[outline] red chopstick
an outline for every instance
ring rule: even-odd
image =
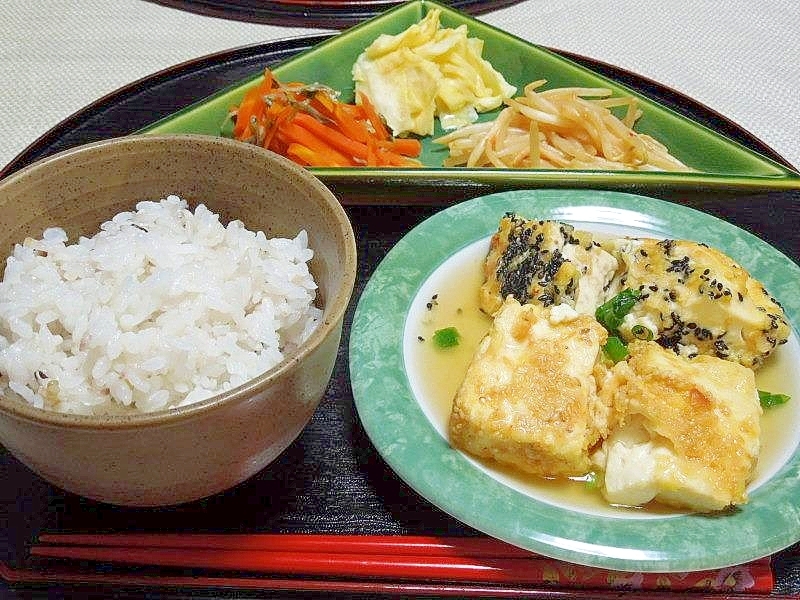
[[[491,537],[400,535],[289,534],[275,534],[259,533],[251,534],[141,533],[84,534],[68,533],[52,533],[39,535],[39,542],[52,544],[113,547],[179,548],[276,551],[305,553],[376,554],[512,558],[535,558],[537,554]]]
[[[592,600],[668,600],[685,599],[686,593],[663,586],[656,589],[615,588],[609,585],[568,591],[559,587],[557,581],[531,585],[397,581],[384,581],[376,579],[321,579],[199,574],[193,575],[145,572],[138,570],[132,572],[111,570],[89,571],[82,567],[74,568],[46,565],[41,568],[12,567],[0,561],[0,579],[10,584],[24,584],[93,585],[95,590],[100,586],[134,586],[138,589],[147,588],[155,589],[176,588],[183,590],[202,589],[216,589],[273,592],[283,591],[332,594],[336,593],[410,597],[498,598],[541,600],[568,598]],[[769,600],[798,600],[796,595],[771,594],[771,584],[766,587],[766,579],[763,586],[760,582],[744,591],[737,589],[709,589],[705,587],[690,590],[692,600],[762,600],[767,593]]]
[[[768,593],[772,591],[773,577],[769,558],[726,569],[688,573],[644,573],[622,572],[582,566],[543,557],[490,538],[406,536],[350,536],[315,534],[171,534],[44,534],[39,538],[42,543],[31,547],[31,555],[42,557],[128,565],[193,568],[215,571],[235,571],[262,574],[333,578],[337,580],[470,582],[493,585],[544,585],[549,587],[606,589],[685,590]]]
[[[35,546],[31,550],[32,555],[129,564],[211,569],[333,577],[365,577],[412,579],[460,580],[499,583],[540,581],[541,576],[532,566],[539,559],[409,555],[370,554],[366,555],[317,552],[305,554],[301,553],[263,550],[236,550],[173,548],[64,546]]]

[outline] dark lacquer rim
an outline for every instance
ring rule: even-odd
[[[191,82],[201,82],[207,86],[216,84],[207,82],[206,73],[213,69],[232,70],[236,65],[254,63],[253,74],[261,67],[281,62],[330,38],[331,34],[316,34],[239,47],[199,57],[162,70],[126,85],[102,97],[74,113],[40,136],[0,170],[0,180],[34,161],[66,148],[63,141],[77,130],[85,127],[100,115],[116,106],[127,103],[138,109],[123,122],[104,122],[102,127],[94,125],[73,141],[71,146],[116,136],[127,135],[202,99],[221,88],[235,83],[236,79],[219,82],[217,89],[210,88],[187,94],[186,86]],[[687,117],[704,123],[724,135],[794,171],[795,167],[763,141],[720,113],[678,91],[632,72],[586,56],[556,49],[547,49],[643,93]],[[166,110],[160,109],[154,98],[146,98],[148,90],[165,85],[182,86],[182,106],[174,106]]]
[[[153,3],[201,15],[239,21],[243,22],[298,27],[344,29],[401,4],[404,0],[324,0],[320,1],[300,0],[281,0],[273,1],[251,0],[148,0]],[[478,15],[519,3],[521,0],[452,0],[443,3],[468,14]]]

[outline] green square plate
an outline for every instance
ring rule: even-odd
[[[439,166],[447,152],[428,138],[423,140],[422,169],[312,168],[313,172],[336,192],[369,202],[376,202],[375,186],[382,186],[382,197],[423,201],[432,193],[438,202],[450,198],[464,198],[501,190],[544,187],[610,189],[643,192],[664,197],[696,192],[726,194],[800,189],[800,174],[608,78],[594,72],[545,48],[534,45],[438,3],[420,0],[409,2],[350,29],[286,61],[273,69],[279,80],[323,83],[342,92],[343,100],[353,100],[351,68],[358,55],[380,34],[397,34],[421,20],[433,7],[440,8],[442,25],[448,27],[467,26],[470,36],[485,40],[484,57],[519,90],[533,80],[545,78],[549,87],[569,86],[610,87],[616,95],[631,94],[639,99],[643,114],[636,129],[663,142],[675,156],[698,171],[693,173],[545,170],[541,169],[445,168]],[[259,72],[246,79],[143,129],[147,133],[196,133],[221,136],[229,108],[237,104],[246,92],[262,78]],[[496,112],[483,115],[484,120],[492,117]],[[435,136],[442,133],[437,124]]]

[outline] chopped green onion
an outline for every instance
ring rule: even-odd
[[[621,339],[615,336],[610,336],[603,347],[603,350],[606,356],[615,363],[625,360],[628,355],[627,347]]]
[[[583,478],[584,485],[586,489],[590,490],[594,490],[598,489],[600,484],[599,479],[597,473],[592,471],[586,474]]]
[[[595,314],[596,319],[612,334],[616,334],[619,327],[622,323],[626,314],[628,314],[636,302],[639,298],[639,292],[629,289],[624,289],[615,296],[597,308]]]
[[[455,327],[448,327],[435,331],[433,338],[435,344],[440,348],[447,348],[457,346],[460,341],[460,335],[458,331]]]
[[[654,336],[653,332],[649,328],[639,324],[638,324],[631,327],[631,332],[634,337],[639,340],[643,340],[647,341],[652,340]]]
[[[790,396],[788,394],[776,393],[772,393],[758,389],[758,392],[760,403],[763,408],[769,408],[786,403],[790,400]]]

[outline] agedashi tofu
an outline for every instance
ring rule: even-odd
[[[747,502],[746,487],[753,475],[758,460],[761,410],[753,371],[737,363],[710,356],[685,358],[652,342],[637,341],[630,344],[630,359],[615,365],[613,375],[604,388],[621,420],[594,458],[605,474],[602,489],[608,502],[635,506],[656,500],[664,504],[686,507],[705,512],[718,510]]]
[[[450,440],[453,445],[476,455],[512,465],[525,472],[542,476],[577,476],[585,474],[591,468],[590,451],[607,433],[611,406],[598,396],[594,370],[602,367],[601,345],[606,340],[606,331],[592,317],[579,314],[567,306],[546,308],[531,304],[522,305],[510,296],[496,314],[492,326],[468,368],[465,378],[454,400],[449,425]]]
[[[747,487],[753,478],[759,458],[762,407],[754,373],[788,337],[791,331],[781,305],[740,265],[720,251],[694,241],[594,235],[557,221],[526,219],[510,212],[501,218],[484,260],[484,279],[477,293],[480,308],[494,320],[475,352],[453,401],[449,423],[449,443],[462,451],[544,478],[596,476],[597,486],[610,504],[640,506],[653,502],[701,512],[714,512],[748,502]]]

